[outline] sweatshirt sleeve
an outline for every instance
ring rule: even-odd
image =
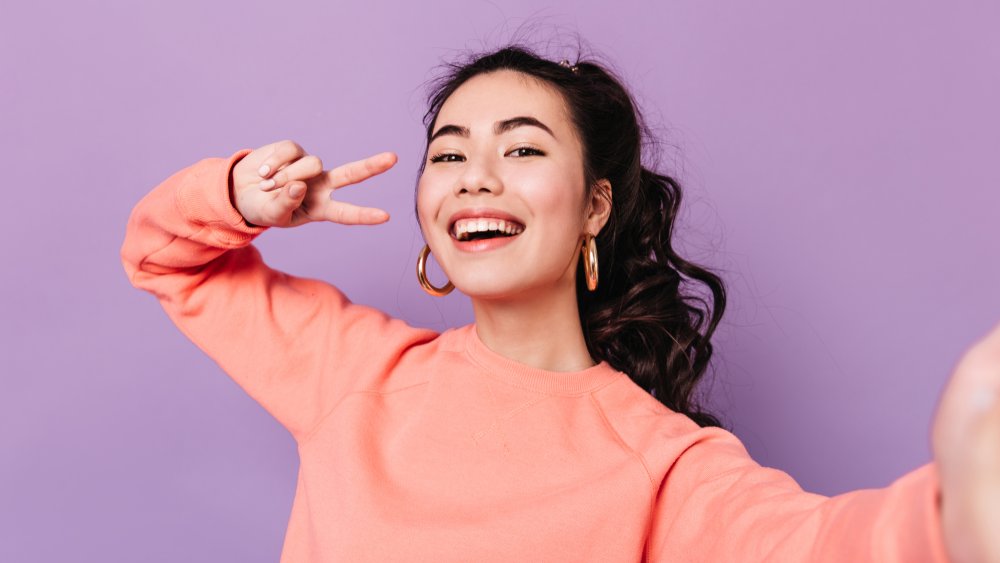
[[[804,491],[788,473],[756,464],[737,437],[721,428],[701,428],[667,473],[655,497],[648,551],[650,562],[767,561],[796,562],[879,562],[883,563],[948,562],[942,535],[937,469],[933,462],[920,466],[882,488],[856,490],[830,497]]]
[[[430,329],[415,328],[372,307],[352,303],[339,289],[323,281],[293,276],[268,267],[252,241],[269,227],[249,225],[231,203],[229,188],[230,170],[252,149],[242,149],[227,158],[206,158],[171,175],[138,202],[129,216],[120,256],[131,285],[154,295],[177,328],[218,364],[237,384],[301,441],[345,395],[386,375],[407,348],[434,338],[438,333]]]

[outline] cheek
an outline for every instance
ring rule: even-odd
[[[536,176],[524,180],[519,191],[530,205],[534,220],[543,222],[545,232],[560,232],[567,236],[581,230],[582,207],[581,209],[582,188],[569,178],[555,174],[542,177]]]
[[[418,219],[424,230],[425,239],[427,235],[426,229],[430,228],[434,221],[434,217],[438,212],[439,202],[441,198],[435,195],[435,188],[432,182],[425,181],[422,177],[417,186],[416,199],[416,203]]]

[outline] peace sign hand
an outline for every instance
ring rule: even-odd
[[[331,199],[332,192],[345,186],[358,183],[389,169],[398,161],[393,152],[382,152],[364,159],[344,164],[328,171],[323,170],[321,161],[317,156],[307,154],[301,146],[289,139],[263,146],[246,155],[234,166],[230,176],[230,200],[249,225],[257,226],[293,227],[316,221],[329,221],[346,225],[383,223],[389,219],[389,214],[383,209],[359,206]]]

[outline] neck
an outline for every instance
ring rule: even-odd
[[[574,285],[569,285],[546,291],[532,292],[531,296],[497,300],[473,298],[472,302],[475,318],[477,333],[484,344],[493,351],[509,359],[540,369],[561,372],[581,371],[596,364],[588,352],[579,316]]]

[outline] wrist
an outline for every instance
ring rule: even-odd
[[[253,228],[261,226],[250,223],[240,211],[236,204],[233,173],[234,175],[235,165],[240,161],[237,160],[230,169],[228,175],[228,184],[227,191],[230,205],[243,219],[244,224],[249,227]]]

